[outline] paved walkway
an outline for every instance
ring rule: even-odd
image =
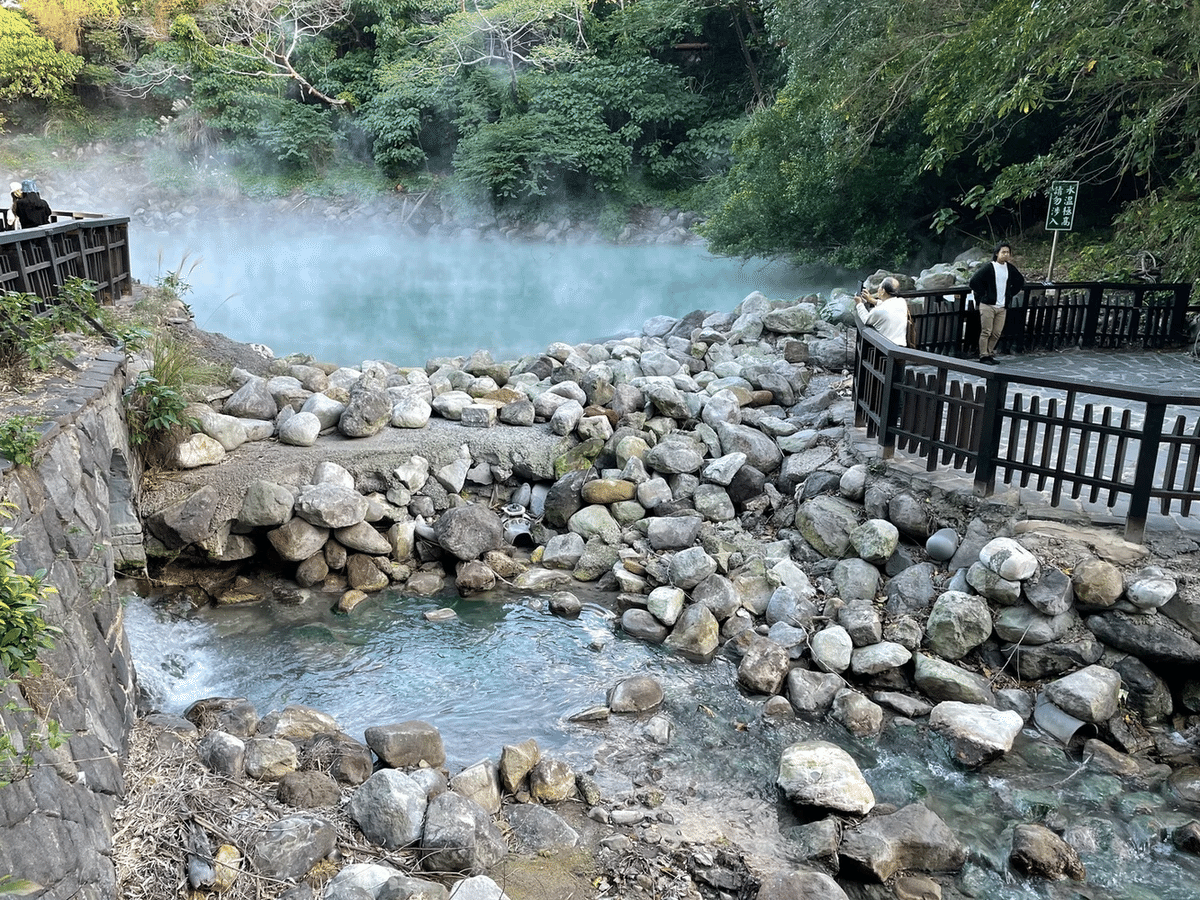
[[[1200,359],[1185,350],[1131,352],[1075,349],[1000,356],[998,369],[1020,375],[1075,379],[1094,384],[1188,392],[1200,395]],[[1118,496],[1110,508],[1106,491],[1093,502],[1086,487],[1078,499],[1069,498],[1070,490],[1064,490],[1058,507],[1051,507],[1049,485],[1045,491],[1034,490],[1036,479],[1030,478],[1030,487],[1020,488],[1018,475],[1010,485],[1002,482],[1003,473],[998,473],[995,492],[990,500],[1032,517],[1080,522],[1117,529],[1123,534],[1128,496]],[[1183,516],[1176,502],[1165,515],[1153,501],[1147,517],[1146,542],[1185,553],[1200,549],[1200,504],[1193,506],[1190,516]],[[926,473],[924,460],[906,456],[898,449],[890,465],[913,478],[915,484],[928,491],[973,495],[973,474],[946,468]],[[1193,434],[1200,416],[1200,406],[1167,406],[1167,427],[1173,427],[1177,417],[1183,415],[1187,432]],[[1104,404],[1122,410],[1121,402],[1098,395],[1078,395],[1077,404],[1095,403],[1098,417]],[[1035,394],[1045,400],[1056,397],[1065,402],[1065,390],[1018,388],[1027,398]],[[863,437],[858,450],[869,456],[879,456],[879,446]],[[1135,427],[1141,420],[1142,410],[1131,404],[1131,422]],[[1126,460],[1125,469],[1132,475],[1133,460]]]
[[[1133,351],[1071,350],[1037,352],[1018,355],[998,356],[999,367],[1018,373],[1051,377],[1064,376],[1100,384],[1120,385],[1145,389],[1160,387],[1171,390],[1200,392],[1200,358],[1182,350],[1134,352]]]

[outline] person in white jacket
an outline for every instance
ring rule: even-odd
[[[871,295],[865,288],[856,299],[856,315],[863,325],[876,329],[884,338],[900,346],[906,346],[906,340],[909,312],[906,299],[896,295],[900,288],[897,280],[893,277],[887,277],[882,281],[877,295]]]

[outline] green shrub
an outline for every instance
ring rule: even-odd
[[[36,296],[17,292],[0,292],[0,367],[14,373],[30,363],[29,345],[32,339],[30,329],[34,328]]]
[[[42,669],[36,658],[39,651],[53,646],[52,634],[57,630],[45,622],[41,614],[44,599],[57,590],[45,582],[45,570],[40,570],[31,575],[17,574],[14,550],[20,540],[11,534],[11,527],[0,528],[0,670],[10,675],[39,675]],[[11,503],[0,508],[0,515],[11,519]]]
[[[152,339],[148,348],[151,358],[151,365],[139,375],[134,384],[126,393],[126,405],[131,443],[135,446],[142,446],[158,441],[165,441],[198,427],[195,420],[185,415],[190,393],[194,385],[211,382],[216,376],[212,365],[198,359],[190,348],[164,335]]]
[[[126,394],[127,415],[131,442],[135,447],[166,436],[178,428],[183,428],[187,421],[184,412],[188,402],[178,390],[162,382],[147,370],[140,373],[135,383]]]
[[[89,320],[97,320],[102,310],[96,295],[98,286],[94,281],[73,277],[66,280],[56,295],[58,302],[51,308],[58,331],[83,331],[91,328]]]
[[[35,416],[14,415],[7,418],[0,425],[0,454],[18,465],[31,465],[33,461],[33,453],[40,441],[41,435],[37,428],[41,420]]]
[[[7,370],[10,382],[22,384],[25,370],[44,370],[50,367],[56,355],[55,338],[57,334],[70,331],[83,332],[91,329],[90,321],[100,316],[100,307],[96,297],[97,284],[83,279],[70,278],[61,287],[54,302],[44,301],[35,294],[12,292],[0,292],[0,369]]]
[[[60,630],[45,621],[42,615],[43,601],[57,590],[45,582],[46,571],[40,570],[29,576],[16,571],[15,548],[19,541],[8,527],[0,528],[0,673],[14,677],[40,676],[43,668],[37,658],[40,651],[53,646],[53,636]],[[39,720],[31,710],[10,700],[3,708],[7,713],[18,716],[21,723],[14,731],[0,731],[0,788],[25,776],[34,762],[33,753],[46,747],[57,748],[65,739],[58,723],[52,720]],[[0,893],[22,893],[19,882],[0,882]],[[14,507],[11,503],[0,504],[0,517],[11,518]],[[11,683],[11,678],[0,678],[0,690]]]

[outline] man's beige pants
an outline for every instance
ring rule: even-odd
[[[1006,308],[979,303],[980,323],[979,349],[981,358],[993,356],[1003,331],[1006,318]]]

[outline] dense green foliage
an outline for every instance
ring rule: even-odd
[[[150,363],[148,368],[139,373],[134,383],[126,392],[125,401],[131,443],[144,449],[147,444],[178,438],[180,432],[188,433],[199,426],[186,412],[190,401],[189,391],[208,376],[208,365],[198,361],[190,349],[165,335],[159,335],[151,339],[148,348]]]
[[[40,442],[41,434],[37,427],[42,421],[35,416],[11,415],[0,422],[0,455],[19,465],[31,465],[33,461],[33,454]]]
[[[1042,0],[902,0],[848,5],[835,0],[777,0],[767,26],[786,41],[790,74],[777,106],[756,115],[740,139],[724,205],[709,227],[717,247],[745,252],[796,252],[832,255],[866,264],[871,256],[904,256],[914,251],[928,226],[988,239],[1042,227],[1051,180],[1081,181],[1077,227],[1106,229],[1115,225],[1110,248],[1130,260],[1144,248],[1165,260],[1169,276],[1191,279],[1200,267],[1200,222],[1194,210],[1200,155],[1200,108],[1195,95],[1200,83],[1200,11],[1188,0]],[[873,232],[863,226],[871,221],[892,226]],[[832,194],[840,214],[828,215]]]
[[[36,32],[34,26],[25,15],[7,8],[0,8],[0,126],[7,122],[5,112],[22,103],[33,102],[52,105],[69,105],[72,99],[71,86],[84,65],[83,59],[70,53],[59,51],[50,40]]]
[[[534,212],[549,200],[578,199],[607,210],[666,200],[705,208],[713,249],[738,254],[781,254],[866,267],[901,260],[931,245],[1040,234],[1051,180],[1081,181],[1077,228],[1111,247],[1107,270],[1128,269],[1139,250],[1152,252],[1171,277],[1191,278],[1200,266],[1200,141],[1200,10],[1189,0],[739,0],[195,0],[125,0],[115,23],[107,0],[74,0],[55,24],[46,19],[47,1],[26,0],[26,13],[0,10],[0,47],[22,49],[0,55],[0,116],[28,125],[30,109],[80,98],[132,97],[143,136],[156,133],[179,149],[236,164],[243,171],[297,179],[356,162],[413,191],[435,186],[457,198]],[[61,50],[77,31],[78,56]]]
[[[157,464],[169,457],[177,442],[200,426],[186,411],[197,385],[220,382],[222,374],[211,364],[197,357],[191,348],[163,333],[157,333],[148,340],[146,347],[149,363],[127,390],[124,398],[131,443],[140,449],[147,462]],[[143,302],[149,306],[160,308],[182,301],[192,288],[185,276],[186,257],[176,269],[159,277],[155,288]]]

